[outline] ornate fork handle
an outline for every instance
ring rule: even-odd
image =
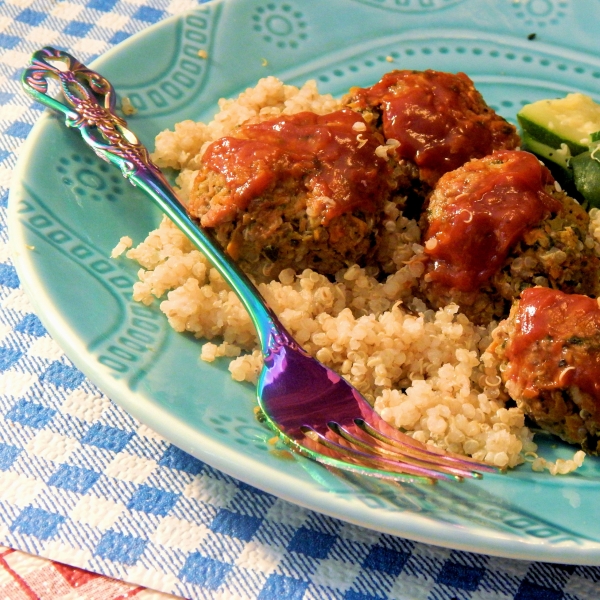
[[[174,194],[168,182],[158,167],[152,162],[148,152],[132,131],[128,129],[125,120],[115,114],[116,93],[110,82],[66,52],[46,47],[33,54],[30,66],[24,71],[22,82],[26,91],[41,103],[65,115],[66,126],[78,129],[86,142],[100,158],[119,167],[126,178],[133,184],[146,190],[173,222],[195,242],[237,294],[252,318],[265,352],[279,347],[282,343],[296,345],[271,309],[265,304],[255,286],[233,261],[228,260],[220,247],[210,234],[191,219],[183,206]],[[48,94],[48,79],[58,80],[65,102],[61,102]],[[197,236],[199,229],[203,235]]]
[[[124,176],[130,178],[140,177],[144,172],[151,172],[155,177],[163,178],[161,171],[153,164],[147,150],[139,141],[133,132],[127,128],[125,120],[115,114],[116,93],[110,82],[96,72],[91,70],[68,53],[46,46],[32,55],[31,64],[24,73],[23,82],[35,99],[58,111],[64,113],[67,126],[79,129],[82,135],[98,156],[119,166]],[[55,99],[48,95],[48,78],[58,80],[66,104]]]

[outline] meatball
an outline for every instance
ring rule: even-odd
[[[587,244],[589,218],[586,211],[557,187],[549,171],[529,152],[503,150],[470,162],[440,179],[431,196],[426,218],[425,247],[425,273],[419,293],[433,306],[438,308],[453,302],[473,321],[481,324],[507,316],[511,303],[526,288],[538,285],[596,297],[600,291],[600,260]]]
[[[397,140],[396,156],[411,187],[421,189],[422,195],[426,194],[436,183],[443,174],[456,169],[473,158],[480,158],[500,149],[513,149],[521,145],[515,127],[498,115],[487,105],[469,77],[463,73],[454,74],[429,70],[424,71],[396,70],[387,74],[376,84],[368,88],[353,88],[344,100],[347,105],[363,114],[367,120],[376,124],[381,130],[386,140]]]
[[[525,290],[520,300],[516,301],[507,320],[501,323],[495,332],[492,350],[504,359],[503,378],[508,392],[526,414],[532,418],[539,427],[552,433],[592,454],[600,454],[600,308],[597,300],[579,294],[568,294],[552,289],[536,287]]]
[[[376,152],[383,142],[381,136],[370,129],[361,116],[348,109],[321,116],[307,112],[242,125],[233,135],[213,142],[203,155],[203,164],[191,192],[188,210],[205,227],[213,230],[217,240],[245,271],[262,280],[275,278],[283,269],[292,267],[298,272],[308,267],[328,276],[355,263],[364,264],[376,249],[384,208],[394,186],[392,171],[384,154]]]

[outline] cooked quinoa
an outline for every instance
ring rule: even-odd
[[[499,356],[488,351],[497,322],[475,325],[452,304],[432,310],[413,295],[424,272],[423,248],[418,223],[403,216],[395,202],[386,203],[379,261],[391,275],[382,280],[375,268],[354,266],[341,270],[331,279],[309,269],[297,273],[288,268],[281,271],[276,280],[259,284],[259,290],[295,338],[308,352],[341,374],[369,400],[386,421],[422,441],[502,467],[513,467],[527,460],[538,470],[546,468],[553,473],[570,472],[582,464],[580,452],[572,460],[550,463],[537,456],[532,432],[525,424],[523,411],[511,405],[501,383]],[[256,382],[262,363],[255,330],[239,300],[204,257],[166,217],[157,230],[150,232],[146,240],[125,254],[140,263],[139,280],[134,286],[133,298],[148,305],[160,298],[160,307],[175,331],[191,333],[204,341],[200,357],[209,363],[221,357],[230,358],[229,369],[234,380]],[[153,157],[159,166],[177,169],[180,198],[186,202],[204,150],[213,141],[232,132],[239,125],[258,116],[289,114],[307,110],[322,114],[341,108],[338,99],[319,95],[314,81],[296,89],[269,76],[234,100],[220,100],[220,113],[208,124],[185,121],[158,135]],[[600,211],[591,211],[589,244],[600,254]],[[121,240],[118,252],[125,252],[130,240]]]

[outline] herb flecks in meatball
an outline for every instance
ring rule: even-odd
[[[202,225],[215,231],[218,240],[246,271],[260,278],[273,278],[282,270],[290,267],[298,271],[308,267],[326,275],[356,263],[362,264],[375,251],[383,208],[393,189],[392,171],[386,159],[375,152],[384,140],[369,128],[361,116],[348,109],[324,115],[305,112],[243,125],[232,135],[213,142],[203,157],[203,166],[195,182],[188,207],[190,214],[200,219]]]
[[[454,302],[474,321],[484,323],[507,316],[512,301],[526,288],[538,285],[594,296],[599,293],[600,261],[587,243],[589,216],[579,205],[556,187],[549,171],[530,153],[504,150],[470,162],[440,179],[430,198],[425,239],[426,272],[421,288],[424,296],[435,308]]]
[[[594,455],[600,453],[600,308],[597,300],[578,294],[566,294],[556,290],[536,287],[525,290],[520,300],[515,303],[508,319],[500,325],[495,335],[496,352],[505,359],[503,378],[508,392],[517,403],[541,428],[557,435],[567,442],[578,445]]]

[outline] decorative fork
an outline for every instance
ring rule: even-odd
[[[33,98],[65,116],[66,125],[79,130],[84,140],[100,158],[119,167],[130,183],[144,190],[210,261],[235,292],[250,315],[257,331],[265,363],[257,387],[259,417],[272,428],[283,442],[300,454],[330,467],[390,480],[434,482],[438,480],[462,481],[464,477],[481,478],[481,471],[500,472],[497,468],[461,456],[448,454],[425,445],[385,423],[356,389],[337,374],[310,356],[297,344],[262,298],[253,283],[222,250],[209,233],[190,218],[161,171],[152,163],[148,151],[115,112],[116,95],[111,83],[66,52],[46,47],[34,53],[22,79],[23,87]],[[48,94],[48,79],[59,82],[65,103]]]

